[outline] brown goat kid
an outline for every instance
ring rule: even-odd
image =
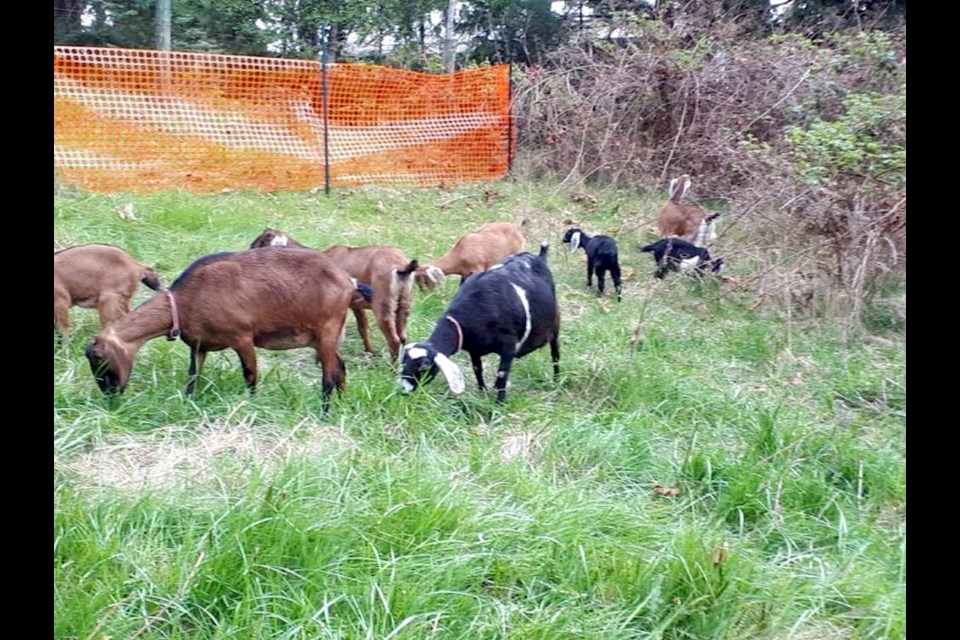
[[[372,354],[373,350],[369,336],[369,326],[365,310],[371,309],[386,340],[393,360],[397,359],[401,347],[406,341],[406,329],[410,313],[413,281],[412,274],[417,267],[417,260],[410,260],[397,248],[378,245],[354,248],[336,245],[328,248],[321,252],[356,279],[369,284],[373,291],[372,301],[359,300],[352,308],[365,351]],[[252,243],[251,248],[270,246],[304,247],[282,231],[268,228]]]
[[[338,352],[351,300],[359,290],[370,296],[369,287],[355,281],[319,252],[307,249],[268,249],[208,255],[192,263],[166,291],[154,296],[120,320],[102,330],[85,351],[98,386],[106,395],[120,393],[127,385],[136,354],[146,341],[165,335],[170,339],[181,338],[191,349],[186,393],[191,394],[208,352],[232,348],[239,356],[245,380],[251,392],[255,390],[257,379],[257,361],[255,348],[282,350],[313,346],[322,369],[323,407],[327,412],[332,389],[343,390],[346,375],[345,366]]]
[[[658,217],[657,224],[660,237],[678,237],[701,247],[716,238],[713,222],[719,214],[711,215],[698,205],[693,203],[682,203],[683,199],[691,187],[692,179],[685,174],[671,181],[669,191],[669,199],[663,206]]]
[[[419,268],[416,273],[417,284],[422,289],[430,289],[443,284],[447,275],[461,275],[461,285],[471,274],[485,271],[506,257],[523,251],[524,245],[523,229],[527,223],[525,219],[519,226],[513,223],[499,222],[485,224],[475,232],[468,233],[459,238],[450,250],[433,262]]]
[[[54,330],[66,334],[69,330],[69,307],[97,308],[101,329],[130,312],[130,302],[136,293],[138,285],[142,283],[155,291],[161,288],[160,279],[153,268],[142,265],[126,252],[118,247],[102,244],[85,244],[54,251]]]

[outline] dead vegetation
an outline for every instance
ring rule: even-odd
[[[898,33],[868,32],[836,35],[813,41],[798,35],[742,40],[719,24],[693,38],[652,22],[630,28],[641,35],[626,43],[566,47],[556,51],[546,65],[527,69],[515,90],[520,148],[525,151],[517,171],[530,176],[557,176],[579,194],[590,183],[635,187],[662,198],[671,177],[685,173],[694,177],[697,199],[723,212],[717,253],[724,255],[741,289],[752,291],[758,304],[785,310],[785,305],[865,322],[879,314],[890,327],[901,322],[899,305],[887,303],[905,280],[906,194],[905,37]],[[657,213],[649,210],[640,216],[650,221]]]
[[[207,425],[200,431],[177,425],[157,429],[145,434],[131,434],[112,438],[75,458],[55,460],[55,469],[76,477],[81,484],[93,489],[111,489],[135,493],[151,490],[171,489],[186,486],[208,485],[231,478],[238,481],[249,476],[253,469],[268,473],[281,468],[286,463],[297,458],[314,458],[356,448],[353,439],[336,428],[304,420],[294,428],[262,426],[252,429],[252,420],[233,424],[223,421]]]

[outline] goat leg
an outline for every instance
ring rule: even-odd
[[[403,343],[394,326],[392,314],[385,312],[376,313],[378,325],[380,329],[387,341],[388,348],[391,354],[392,361],[396,361],[401,347]]]
[[[251,394],[255,394],[257,379],[257,363],[255,349],[252,343],[248,343],[234,348],[240,359],[242,369],[245,381]]]
[[[596,276],[597,274],[598,288],[598,294],[602,297],[604,293],[605,287],[605,269],[601,267],[597,269]]]
[[[501,354],[500,364],[495,385],[497,392],[497,403],[500,404],[504,403],[505,399],[507,381],[514,356],[513,354]]]
[[[324,415],[329,414],[330,398],[335,387],[341,393],[345,387],[346,371],[344,362],[337,352],[335,339],[326,338],[323,336],[336,335],[340,332],[328,323],[320,328],[316,344],[317,360],[322,370],[322,404]]]
[[[485,385],[482,372],[482,363],[480,355],[471,352],[471,362],[478,384],[478,386],[481,391],[485,390]]]
[[[357,325],[364,347],[365,352],[372,354],[374,353],[369,336],[369,325],[365,310],[361,308],[353,307],[352,310],[356,319]]]
[[[587,289],[591,288],[592,284],[592,279],[594,268],[594,263],[593,259],[588,256],[587,267]]]
[[[619,264],[614,264],[610,271],[611,275],[615,288],[618,303],[621,301],[622,291],[621,271],[620,270]]]
[[[70,296],[66,291],[55,287],[54,300],[54,326],[55,332],[64,336],[68,334],[70,325],[69,320]]]
[[[105,327],[117,319],[129,313],[129,298],[119,294],[108,294],[104,293],[99,298],[97,302],[97,307],[101,329]]]
[[[190,351],[190,358],[188,372],[188,377],[186,389],[186,395],[192,395],[195,389],[195,385],[200,372],[204,365],[207,352],[191,346]]]
[[[559,362],[560,356],[559,345],[559,341],[556,337],[550,341],[550,345],[551,357],[553,365],[553,373],[555,381],[559,378]]]

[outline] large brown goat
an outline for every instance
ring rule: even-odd
[[[691,187],[692,179],[685,174],[672,180],[670,184],[668,201],[662,206],[657,222],[660,237],[678,237],[702,247],[715,239],[714,221],[719,214],[710,214],[697,204],[693,203],[682,203],[683,199]]]
[[[451,249],[435,261],[419,268],[416,273],[417,284],[422,289],[430,289],[443,284],[446,275],[461,275],[461,284],[473,273],[485,271],[505,257],[523,251],[524,243],[523,229],[527,223],[525,219],[518,225],[506,222],[487,223],[475,232],[465,234],[458,239]]]
[[[136,293],[138,285],[142,283],[154,290],[161,289],[160,279],[153,268],[142,265],[120,247],[103,244],[85,244],[54,251],[54,330],[66,334],[69,330],[69,307],[97,308],[101,329],[130,311],[130,302]]]
[[[323,372],[323,409],[327,412],[331,390],[344,388],[346,370],[338,351],[351,301],[359,289],[368,299],[372,294],[368,286],[357,282],[323,255],[314,250],[265,248],[249,251],[208,255],[192,263],[166,291],[154,296],[121,319],[103,329],[85,351],[98,385],[105,394],[120,393],[128,383],[135,355],[146,341],[164,335],[173,340],[178,336],[191,348],[187,392],[191,394],[208,352],[231,348],[238,354],[246,382],[251,391],[255,390],[257,379],[256,347],[277,350],[314,346]]]
[[[366,309],[372,310],[394,360],[398,357],[400,347],[406,342],[406,329],[410,313],[413,279],[411,275],[417,267],[417,260],[410,260],[397,248],[378,245],[354,248],[336,245],[328,248],[321,252],[356,279],[369,284],[373,290],[373,298],[371,302],[361,301],[352,307],[365,350],[372,354]],[[270,246],[283,246],[300,247],[304,246],[280,230],[267,228],[251,243],[251,248]]]

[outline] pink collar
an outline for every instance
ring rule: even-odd
[[[167,339],[172,341],[179,337],[181,332],[177,307],[174,295],[168,288],[164,291],[170,303],[172,318],[172,327],[167,335]]]
[[[453,323],[457,330],[458,336],[458,345],[456,351],[461,350],[463,342],[463,334],[462,329],[460,325],[457,320],[452,317],[448,315],[446,319]]]

